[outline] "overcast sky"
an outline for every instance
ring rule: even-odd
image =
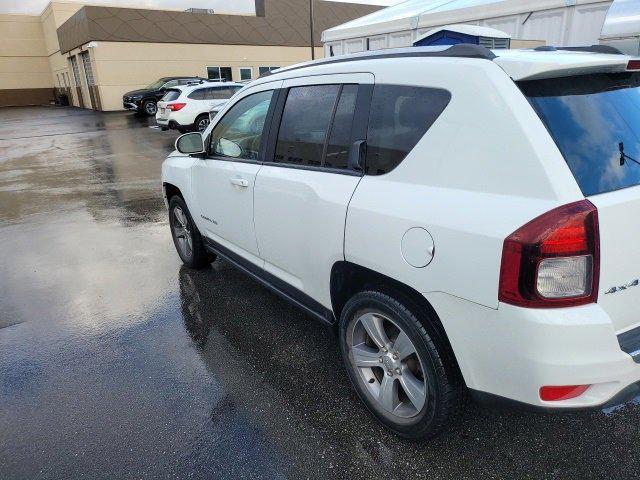
[[[66,0],[69,1],[77,1],[79,3],[148,8],[163,8],[184,10],[191,7],[202,8],[211,8],[222,11],[231,12],[254,13],[254,0],[83,0]],[[52,0],[0,0],[0,13],[15,13],[40,14],[44,7]],[[403,0],[340,0],[356,3],[363,3],[383,5],[389,5],[397,3]]]

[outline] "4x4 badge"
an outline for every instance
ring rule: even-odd
[[[625,285],[617,286],[611,288],[605,292],[605,294],[609,294],[618,292],[633,287],[638,286],[640,283],[640,279],[636,279],[631,282]]]

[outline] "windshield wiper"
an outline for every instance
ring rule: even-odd
[[[628,155],[624,152],[624,144],[623,142],[619,142],[618,147],[619,147],[620,157],[620,166],[622,166],[625,164],[625,160],[629,160],[639,165],[640,165],[640,161],[639,161]]]

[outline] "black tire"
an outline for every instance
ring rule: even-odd
[[[157,103],[155,100],[149,99],[144,101],[143,101],[141,105],[141,113],[144,115],[150,116],[154,116],[157,112]]]
[[[193,131],[197,131],[202,132],[205,130],[209,123],[209,115],[207,114],[200,114],[195,120],[193,126]],[[201,121],[204,125],[206,122],[206,124],[202,130],[201,127]]]
[[[169,202],[169,217],[171,232],[175,247],[178,254],[185,265],[190,268],[197,269],[204,268],[208,266],[215,260],[215,256],[207,251],[204,245],[202,237],[193,220],[186,204],[180,196],[174,195]],[[191,242],[190,248],[184,248],[184,244],[178,236],[177,231],[181,229],[181,223],[177,218],[181,216],[184,217],[190,234]],[[180,215],[176,216],[176,208],[185,215]]]
[[[432,312],[425,312],[400,294],[395,298],[379,291],[365,291],[357,294],[350,299],[342,310],[339,326],[339,341],[346,370],[353,386],[368,410],[386,427],[402,437],[418,440],[430,438],[441,432],[453,418],[457,417],[462,410],[464,394],[464,386],[453,354],[434,327],[430,317]],[[397,416],[385,409],[372,392],[372,386],[365,385],[365,374],[353,363],[350,343],[355,341],[355,326],[360,318],[368,313],[378,313],[391,320],[390,329],[398,327],[412,342],[418,361],[413,356],[413,365],[419,364],[418,376],[422,377],[426,399],[423,406],[410,418]],[[378,367],[382,372],[382,378],[376,373],[381,385],[384,379],[386,365],[380,360],[380,365],[371,368],[370,372],[379,372]],[[397,395],[404,395],[407,402],[409,398],[403,391]],[[372,384],[377,380],[369,378],[367,383]]]

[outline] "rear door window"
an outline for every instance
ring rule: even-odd
[[[451,98],[451,94],[447,90],[423,87],[379,84],[375,86],[371,103],[367,137],[367,148],[365,172],[371,175],[378,175],[387,173],[397,167],[423,136],[445,109]]]
[[[231,86],[227,87],[216,87],[208,89],[207,99],[216,100],[230,99],[241,87],[239,86]]]
[[[348,168],[348,156],[351,143],[352,127],[358,91],[358,85],[344,85],[341,91],[331,128],[327,144],[323,167],[332,168],[339,168],[344,169]]]
[[[204,88],[200,88],[202,89],[197,89],[192,92],[188,95],[188,98],[194,100],[205,100],[206,93],[206,89]]]
[[[588,196],[640,185],[640,114],[640,73],[616,73],[612,74],[597,74],[519,82],[519,86],[555,141],[584,195]]]
[[[289,90],[281,120],[275,151],[275,162],[309,166],[321,166],[327,133],[339,93],[340,85],[316,85],[310,86],[293,87]]]

